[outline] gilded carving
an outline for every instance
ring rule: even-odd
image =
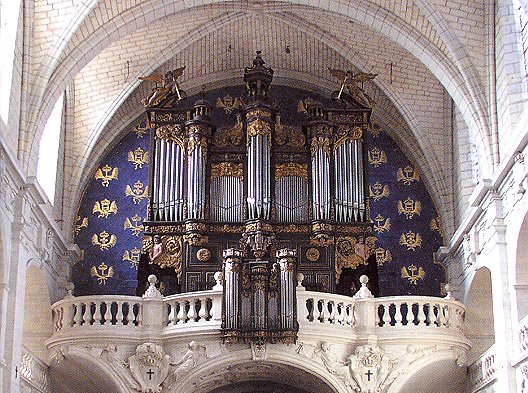
[[[300,128],[291,126],[282,125],[280,116],[277,116],[277,121],[275,127],[276,142],[278,146],[283,146],[300,147],[304,146],[306,142],[306,138],[304,134]]]
[[[205,248],[201,248],[203,249],[199,249],[196,254],[197,259],[201,262],[205,262],[210,260],[211,256],[211,252],[207,249]]]
[[[132,130],[132,132],[136,134],[137,139],[141,139],[149,130],[149,128],[147,127],[142,128],[140,124],[137,124]]]
[[[376,102],[363,90],[363,82],[372,81],[378,74],[359,72],[355,74],[351,71],[345,71],[329,68],[331,75],[343,81],[339,92],[336,98],[340,99],[340,98],[345,86],[346,86],[348,92],[356,102],[370,109]],[[361,84],[361,87],[358,85]]]
[[[265,117],[269,118],[271,117],[271,113],[268,111],[261,108],[257,108],[248,112],[246,116],[248,119],[252,117],[258,117],[256,118]]]
[[[182,150],[184,147],[184,139],[183,128],[181,124],[167,124],[157,128],[155,135],[157,139],[168,140],[174,141]]]
[[[305,253],[307,259],[312,262],[316,262],[320,257],[320,251],[316,248],[312,247],[308,249],[307,248],[306,255]]]
[[[183,97],[182,92],[180,91],[176,80],[182,75],[186,67],[184,66],[168,72],[163,75],[158,74],[154,75],[140,77],[137,79],[144,81],[152,82],[156,83],[156,87],[152,91],[149,97],[140,101],[144,107],[150,107],[158,105],[164,98],[168,96],[171,92],[176,94],[180,101]],[[161,87],[157,85],[161,83]]]
[[[211,166],[211,180],[215,179],[222,176],[230,176],[235,177],[243,181],[243,167],[241,163],[225,162],[221,163],[213,163]]]
[[[387,157],[385,152],[377,147],[375,147],[368,151],[368,162],[376,168],[378,168],[381,164],[385,164],[388,162]]]
[[[144,151],[140,146],[136,150],[128,152],[128,162],[130,162],[134,164],[134,168],[135,170],[139,169],[143,167],[143,164],[147,164],[148,162],[148,151]]]
[[[233,126],[225,128],[222,128],[215,133],[214,132],[212,143],[216,146],[221,148],[225,148],[231,146],[240,146],[243,136],[243,124],[240,120],[240,118],[237,118],[237,123]]]
[[[203,245],[207,244],[208,240],[208,236],[196,233],[189,233],[191,234],[186,234],[183,236],[183,240],[187,243],[191,245]]]
[[[182,240],[181,236],[171,236],[165,235],[163,236],[155,235],[151,246],[148,251],[150,262],[158,265],[162,268],[170,267],[174,269],[179,276],[181,274],[182,266],[182,257],[183,253]]]
[[[290,224],[291,225],[281,226],[277,226],[275,229],[277,233],[303,233],[307,234],[310,230],[308,226],[304,225],[300,225]]]
[[[366,237],[368,238],[345,236],[347,237],[338,237],[336,241],[336,263],[335,267],[336,277],[336,282],[338,284],[343,268],[347,268],[356,269],[361,264],[368,264],[367,260],[373,252],[376,238],[372,236]]]
[[[321,149],[329,156],[330,154],[330,138],[325,136],[319,136],[312,138],[312,139],[310,151],[312,156],[316,155],[318,150]]]
[[[275,171],[275,177],[277,180],[286,177],[291,176],[295,176],[300,177],[308,181],[308,168],[307,164],[303,164],[288,162],[290,163],[280,163],[276,164]]]
[[[420,215],[422,209],[421,204],[421,202],[417,200],[415,201],[409,197],[404,201],[399,200],[398,203],[398,212],[399,214],[403,214],[405,215],[407,219],[411,219],[416,215]]]
[[[422,267],[418,267],[413,264],[407,267],[402,267],[401,272],[401,278],[404,278],[409,280],[412,284],[417,285],[417,281],[419,280],[423,280],[424,279],[426,274],[425,273],[424,269]]]
[[[102,180],[102,186],[107,187],[108,187],[111,180],[118,179],[118,167],[113,168],[106,164],[106,165],[101,168],[98,168],[95,173],[95,179],[100,180]]]
[[[417,170],[412,167],[412,166],[409,165],[404,168],[399,168],[397,172],[397,182],[402,181],[404,185],[409,185],[413,182],[421,180],[420,179],[419,175]]]
[[[224,110],[226,114],[230,114],[235,110],[241,107],[242,105],[240,98],[236,97],[234,99],[231,95],[227,95],[222,98],[218,97],[216,101],[216,107]]]
[[[352,127],[343,125],[339,125],[337,129],[335,136],[336,139],[334,143],[334,150],[337,150],[342,144],[356,140],[362,141],[361,140],[363,132],[361,128],[357,126]]]
[[[92,239],[92,244],[98,246],[100,246],[99,247],[101,251],[106,250],[115,246],[117,242],[117,237],[115,234],[111,234],[111,235],[107,232],[103,230],[99,235],[95,234],[93,234]]]
[[[260,135],[265,136],[269,141],[271,138],[271,127],[269,123],[259,118],[250,122],[247,127],[247,140],[249,145],[250,138]]]
[[[190,136],[189,135],[187,150],[187,155],[190,157],[198,146],[202,151],[204,158],[207,156],[207,142],[205,136],[199,136],[195,134]]]
[[[107,281],[114,276],[114,269],[112,266],[108,267],[103,261],[98,267],[92,266],[90,271],[90,275],[97,278],[99,285],[102,285],[100,284],[106,285]]]
[[[410,250],[415,251],[417,247],[421,247],[422,239],[421,235],[419,233],[415,233],[411,231],[410,231],[406,233],[402,233],[400,237],[399,244],[407,247],[407,250]]]

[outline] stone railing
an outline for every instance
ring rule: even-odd
[[[527,315],[519,322],[518,326],[519,326],[518,330],[519,344],[519,355],[522,357],[527,357],[528,355],[528,315]]]
[[[48,376],[48,366],[24,347],[22,350],[22,356],[19,370],[22,383],[28,385],[33,393],[33,391],[44,393],[51,393],[51,388]]]
[[[468,392],[472,393],[480,390],[492,384],[496,381],[496,371],[495,360],[496,356],[495,343],[475,361],[468,368],[468,379],[469,387]]]
[[[127,340],[149,336],[168,338],[172,336],[179,337],[183,334],[199,334],[220,335],[222,291],[218,288],[215,290],[187,293],[163,297],[158,293],[151,297],[113,296],[109,295],[76,297],[70,296],[54,304],[52,310],[55,332],[49,342],[50,347],[68,341],[101,339],[105,337],[122,338]],[[306,291],[301,288],[297,292],[297,318],[299,322],[299,335],[315,337],[319,335],[331,336],[337,340],[350,340],[352,336],[377,335],[381,337],[397,336],[406,340],[418,333],[424,337],[452,341],[466,345],[467,341],[463,333],[464,306],[455,300],[431,297],[411,296],[376,298],[357,298],[325,293]]]
[[[312,328],[316,331],[327,326],[337,330],[344,329],[349,332],[352,330],[359,334],[364,333],[383,335],[392,335],[394,331],[422,332],[439,333],[443,335],[463,337],[463,328],[465,308],[462,304],[452,299],[418,296],[409,296],[374,298],[356,298],[324,293],[304,291],[297,291],[298,305],[298,317],[301,334],[304,330]]]

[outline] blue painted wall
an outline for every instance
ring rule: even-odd
[[[73,278],[76,295],[97,294],[135,294],[137,267],[134,261],[141,246],[141,224],[146,215],[147,198],[133,198],[133,194],[141,197],[148,184],[148,163],[138,164],[132,160],[135,152],[135,157],[145,159],[144,152],[149,152],[150,136],[133,129],[102,159],[85,190],[78,209],[78,220],[74,229],[75,241],[84,253],[84,258],[73,267]],[[390,137],[382,129],[376,128],[368,136],[369,165],[367,175],[372,194],[370,199],[371,217],[376,224],[375,231],[377,238],[380,290],[382,295],[416,294],[427,295],[441,295],[441,284],[445,282],[445,270],[434,261],[434,253],[442,243],[441,231],[434,228],[438,215],[421,177],[419,171]],[[291,125],[303,122],[305,117],[296,110],[299,100],[311,96],[308,92],[274,85],[273,94],[281,109],[283,123]],[[219,127],[235,123],[235,114],[216,107],[217,98],[222,98],[229,94],[233,97],[239,96],[243,87],[222,89],[206,93],[204,98],[210,101],[214,107],[212,116],[214,124]],[[397,207],[409,198],[414,202],[415,214],[408,214]],[[106,217],[97,209],[106,198],[111,208]],[[398,179],[398,171],[407,167],[413,168],[407,173],[410,180]],[[422,238],[419,246],[408,241],[409,231]],[[109,179],[106,187],[100,175],[111,175],[116,167],[118,172],[116,178]],[[196,101],[197,97],[186,99],[187,107]],[[418,215],[417,202],[422,206]],[[103,231],[108,235],[105,243]],[[139,227],[135,231],[130,227]],[[376,189],[376,182],[380,187]]]

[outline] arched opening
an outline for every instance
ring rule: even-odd
[[[472,348],[468,356],[470,364],[492,346],[495,341],[494,326],[493,304],[491,274],[490,269],[483,267],[476,271],[469,289],[466,305],[466,335],[471,340]]]
[[[516,257],[515,282],[514,286],[515,290],[518,316],[519,320],[523,319],[528,313],[528,213],[525,217],[520,229],[516,247]]]
[[[27,271],[26,276],[25,297],[24,304],[23,343],[24,347],[37,357],[46,362],[48,358],[48,351],[45,345],[45,341],[51,337],[52,332],[51,301],[49,296],[48,287],[44,273],[42,269],[36,266],[30,266]]]
[[[212,363],[205,364],[201,369],[182,380],[180,386],[173,386],[174,391],[182,392],[205,393],[307,393],[315,392],[320,393],[339,393],[345,388],[339,379],[329,374],[327,370],[306,360],[276,352],[272,350],[267,359],[256,361],[246,357],[250,352],[239,353],[229,355]]]
[[[49,374],[52,386],[52,391],[56,393],[69,393],[73,392],[94,393],[108,392],[117,393],[127,391],[115,381],[107,365],[86,354],[76,353],[65,353],[65,358],[57,362],[50,363]]]

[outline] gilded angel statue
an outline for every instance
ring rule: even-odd
[[[161,86],[156,86],[149,97],[141,101],[144,106],[148,107],[159,104],[162,99],[166,97],[168,93],[173,92],[177,94],[179,101],[183,98],[178,86],[177,80],[183,73],[186,67],[184,66],[172,71],[169,71],[163,75],[156,74],[152,75],[139,77],[138,79],[144,81],[153,82],[157,84],[161,84]]]
[[[367,73],[361,72],[355,74],[351,71],[345,71],[334,69],[329,68],[330,73],[335,77],[340,79],[342,82],[341,88],[337,97],[338,99],[340,98],[344,88],[346,86],[349,93],[358,103],[367,107],[372,107],[375,102],[368,94],[364,92],[362,87],[364,82],[373,80],[378,74]],[[362,83],[360,88],[359,83]]]

